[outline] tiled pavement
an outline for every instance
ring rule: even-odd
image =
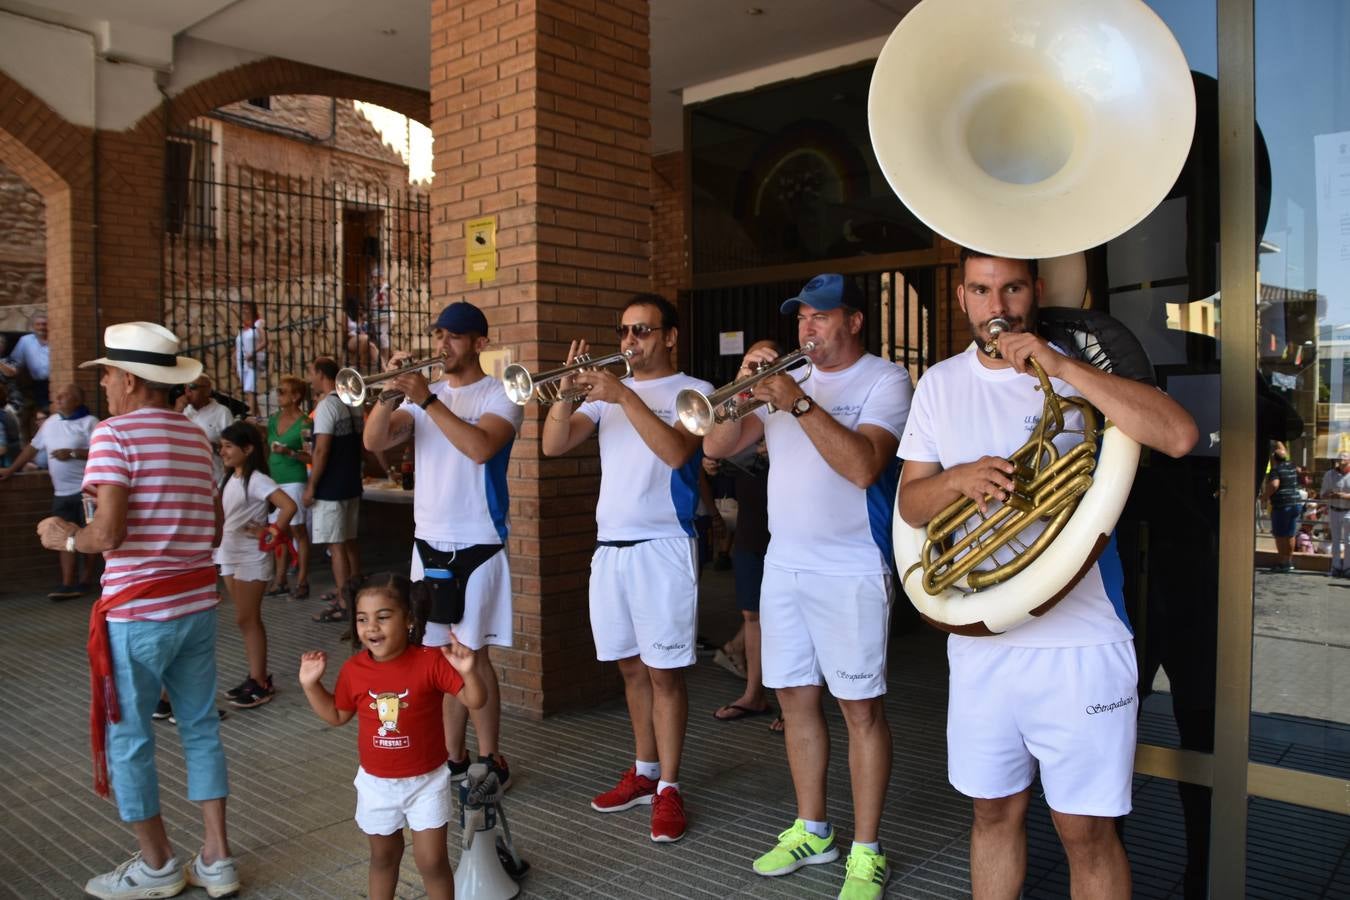
[[[588,799],[630,763],[631,741],[621,701],[537,722],[507,715],[502,737],[516,779],[506,806],[518,848],[532,865],[521,896],[535,898],[834,897],[843,873],[842,862],[771,880],[753,876],[748,864],[791,819],[792,792],[780,737],[767,731],[767,718],[720,724],[709,713],[738,692],[732,677],[704,659],[689,676],[691,715],[682,776],[692,826],[683,842],[655,845],[648,839],[646,807],[604,817],[589,810]],[[0,893],[22,898],[79,896],[84,880],[123,861],[134,844],[112,806],[90,790],[84,645],[88,603],[50,603],[41,592],[0,589],[0,692],[7,700],[0,721]],[[294,679],[300,652],[321,647],[342,658],[338,627],[310,623],[315,602],[267,601],[265,613],[279,695],[265,708],[232,712],[221,726],[231,769],[230,835],[249,897],[364,897],[368,847],[354,824],[355,727],[329,729],[310,711]],[[962,897],[969,894],[967,867],[969,810],[945,781],[945,669],[941,636],[922,631],[897,637],[892,647],[887,712],[895,737],[894,769],[881,833],[894,870],[889,897]],[[1184,848],[1175,788],[1164,781],[1136,779],[1136,813],[1126,828],[1139,896],[1176,897]],[[166,822],[184,858],[200,844],[197,809],[183,799],[185,775],[175,730],[164,722],[159,757]],[[1316,833],[1321,842],[1298,841],[1316,870],[1307,886],[1314,896],[1346,885],[1345,819],[1314,814],[1295,834]],[[1066,873],[1043,804],[1033,804],[1027,898],[1067,895]],[[703,606],[703,633],[722,638],[735,623],[729,573],[707,573]],[[242,645],[226,604],[221,606],[220,665],[222,681],[231,681],[242,672]],[[841,762],[832,768],[830,814],[849,840],[848,772]],[[399,897],[424,896],[409,852],[404,861]],[[837,710],[829,710],[836,760],[844,759],[843,726]],[[1289,811],[1276,809],[1268,817],[1275,836],[1290,826]],[[459,829],[451,827],[452,859],[458,856]],[[1290,883],[1275,877],[1271,897]]]

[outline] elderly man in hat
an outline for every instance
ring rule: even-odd
[[[1331,577],[1350,578],[1350,570],[1346,561],[1347,529],[1350,525],[1350,452],[1342,452],[1338,454],[1336,466],[1324,474],[1319,496],[1326,504],[1331,546],[1331,565],[1329,573]]]
[[[212,477],[212,452],[201,430],[167,403],[170,387],[197,379],[202,364],[177,355],[178,338],[159,324],[134,321],[105,329],[105,356],[81,365],[98,367],[110,415],[93,432],[82,492],[96,496],[96,512],[84,528],[55,515],[38,523],[43,546],[68,552],[103,553],[106,562],[102,595],[91,611],[89,653],[91,668],[91,724],[96,792],[106,796],[111,783],[122,819],[132,824],[140,849],[129,861],[85,884],[86,894],[105,900],[173,896],[189,884],[202,886],[215,898],[238,890],[239,881],[226,836],[226,766],[213,697],[216,684],[216,576],[211,549],[220,536],[221,512]],[[162,687],[167,691],[177,718],[186,763],[188,798],[202,806],[205,845],[185,865],[176,858],[161,816],[152,714]]]
[[[392,379],[389,386],[403,395],[403,403],[380,402],[372,409],[364,433],[364,446],[375,453],[413,439],[415,452],[414,539],[410,578],[426,581],[433,599],[423,642],[428,647],[450,643],[451,631],[460,643],[475,651],[488,689],[488,702],[471,713],[451,695],[445,698],[445,728],[451,780],[463,779],[470,765],[466,740],[466,723],[472,715],[480,760],[496,772],[504,788],[510,785],[510,769],[499,748],[500,695],[488,648],[492,645],[510,647],[513,642],[511,579],[505,545],[508,529],[507,467],[512,446],[523,419],[522,409],[508,399],[501,381],[483,372],[479,357],[488,342],[488,323],[482,311],[466,301],[446,306],[430,328],[435,349],[443,360],[443,377],[432,385],[417,371]],[[388,362],[391,369],[409,364],[408,354],[397,354]]]

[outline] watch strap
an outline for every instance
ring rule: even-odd
[[[424,410],[425,410],[434,402],[438,399],[434,392],[429,394],[427,398],[418,405]]]

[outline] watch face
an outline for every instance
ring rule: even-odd
[[[808,397],[802,397],[793,403],[792,410],[794,414],[799,416],[809,412],[812,406],[812,400]]]

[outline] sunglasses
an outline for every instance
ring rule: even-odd
[[[631,325],[622,324],[615,326],[616,333],[620,339],[626,338],[630,332],[635,338],[642,339],[654,332],[664,330],[662,327],[655,327],[642,323]]]

